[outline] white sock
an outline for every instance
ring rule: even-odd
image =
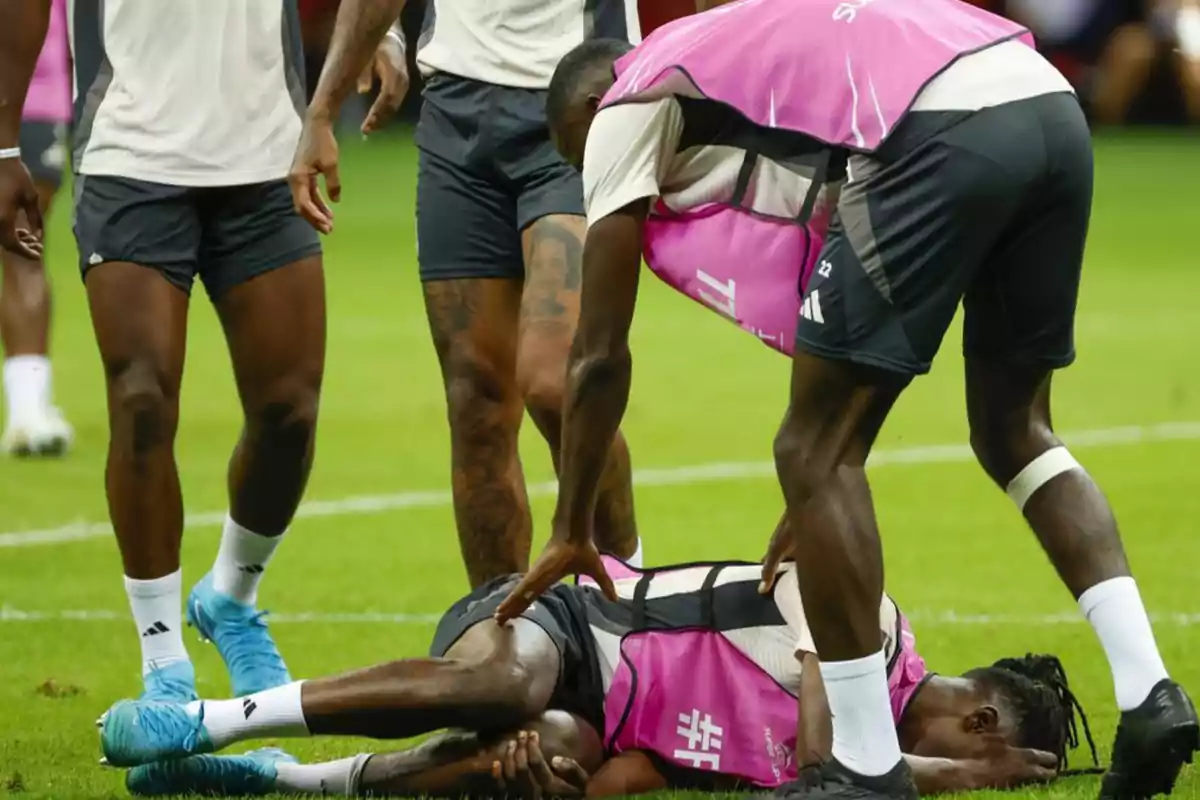
[[[861,775],[878,776],[887,773],[901,760],[901,755],[889,697],[885,656],[882,650],[864,658],[839,662],[820,662],[820,668],[833,721],[833,756],[847,768]]]
[[[143,663],[143,676],[156,668],[160,668],[175,662],[189,660],[182,638],[182,577],[180,569],[172,573],[157,579],[142,580],[125,577],[124,582],[130,605],[140,639]]]
[[[21,419],[49,407],[51,400],[51,370],[49,358],[39,355],[22,355],[8,358],[4,361],[3,372],[4,391],[7,402],[7,420]]]
[[[628,564],[639,569],[643,567],[644,558],[642,540],[638,537],[635,551],[627,561]]]
[[[351,797],[357,795],[363,769],[371,756],[367,753],[335,761],[308,765],[283,763],[277,764],[276,789],[285,793]]]
[[[220,545],[213,569],[214,590],[245,605],[254,606],[257,600],[258,586],[274,551],[282,540],[282,536],[269,537],[250,531],[228,516],[225,521]]]
[[[204,726],[217,750],[244,739],[275,737],[304,737],[309,735],[303,712],[301,696],[302,680],[235,699],[195,701],[188,705],[188,711],[198,714],[203,706]]]
[[[1119,577],[1096,584],[1081,595],[1078,602],[1081,610],[1094,629],[1106,654],[1112,673],[1118,707],[1122,711],[1136,708],[1144,701],[1154,686],[1168,675],[1156,643],[1152,629],[1135,581],[1132,577]]]

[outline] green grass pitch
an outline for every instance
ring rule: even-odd
[[[415,152],[406,136],[346,147],[337,231],[326,243],[331,335],[317,461],[305,510],[270,569],[260,600],[278,615],[274,630],[295,676],[313,676],[425,651],[432,629],[429,621],[465,587],[448,500],[448,442],[442,392],[419,294],[414,247]],[[1079,361],[1056,380],[1056,423],[1113,501],[1169,667],[1194,692],[1200,692],[1200,363],[1200,198],[1200,139],[1150,134],[1101,137],[1097,142],[1097,198],[1077,327]],[[49,265],[57,288],[54,349],[57,395],[78,432],[76,450],[62,462],[0,464],[0,550],[0,792],[30,798],[123,797],[122,773],[100,767],[94,720],[112,701],[137,692],[137,638],[127,614],[115,544],[104,529],[105,404],[101,373],[70,239],[68,205],[61,202],[52,222]],[[882,435],[872,481],[885,541],[889,589],[912,614],[919,642],[934,669],[949,672],[1030,650],[1061,653],[1105,752],[1116,724],[1110,680],[1101,652],[1014,509],[968,457],[956,327],[933,371],[907,391]],[[635,501],[650,564],[686,559],[760,556],[782,500],[770,466],[772,437],[785,406],[788,362],[723,321],[647,279],[634,330],[635,386],[625,426],[642,479]],[[178,450],[189,521],[184,544],[185,579],[191,585],[211,564],[225,500],[225,468],[238,428],[237,406],[220,331],[201,291],[195,294]],[[545,537],[552,501],[543,484],[553,476],[545,449],[529,424],[522,443],[528,479],[544,486],[535,499],[536,536]],[[229,685],[214,649],[190,639],[203,695],[225,695]],[[303,760],[335,757],[371,746],[364,742],[316,740],[288,744]],[[1079,778],[1018,796],[1093,797],[1097,779]],[[8,534],[67,529],[77,538],[40,545]],[[1200,796],[1200,773],[1186,771],[1176,795]]]

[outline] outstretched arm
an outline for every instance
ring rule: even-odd
[[[628,341],[637,295],[644,227],[650,204],[644,197],[595,222],[588,230],[583,255],[583,276],[579,325],[570,354],[564,412],[559,496],[555,514],[555,531],[567,531],[574,540],[590,535],[599,482],[629,398],[632,364]]]

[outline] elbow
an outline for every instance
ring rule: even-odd
[[[626,341],[602,348],[592,348],[576,354],[571,363],[568,376],[571,387],[577,391],[620,385],[628,381],[632,371],[632,358]]]

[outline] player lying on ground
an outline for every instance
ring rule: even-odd
[[[786,564],[774,589],[760,593],[760,564],[726,563],[673,566],[637,573],[615,559],[606,559],[620,600],[612,602],[593,586],[557,585],[509,626],[497,625],[492,614],[518,578],[500,578],[460,599],[439,622],[429,658],[407,659],[331,678],[303,681],[239,699],[176,704],[123,700],[100,720],[103,753],[111,766],[140,766],[127,775],[134,794],[156,795],[192,792],[407,795],[497,792],[494,764],[530,758],[546,779],[553,758],[570,759],[550,793],[571,793],[587,770],[589,795],[625,794],[679,786],[716,789],[740,784],[772,788],[798,776],[798,766],[823,760],[831,749],[828,705],[791,564]],[[879,610],[880,638],[888,658],[891,703],[899,735],[923,793],[1011,785],[1053,779],[1076,738],[1074,701],[1056,658],[1006,659],[956,678],[928,673],[906,620],[887,596]],[[455,729],[404,752],[301,766],[277,749],[241,756],[200,756],[250,738],[350,734],[385,739],[408,737],[443,729]],[[522,729],[539,735],[519,747],[513,743]]]
[[[664,25],[632,50],[621,42],[587,41],[562,59],[548,93],[547,114],[555,142],[569,162],[581,166],[589,226],[583,258],[580,320],[569,368],[551,540],[498,615],[502,623],[563,576],[587,574],[606,586],[589,521],[608,448],[628,406],[633,371],[629,341],[643,259],[665,281],[793,356],[789,404],[773,450],[788,513],[771,546],[794,553],[835,729],[833,752],[818,781],[796,783],[778,794],[798,800],[911,800],[917,793],[888,709],[886,662],[874,630],[875,603],[884,590],[882,551],[865,462],[895,402],[915,376],[926,373],[961,304],[969,440],[981,466],[1024,516],[1100,641],[1111,669],[1120,720],[1101,800],[1132,800],[1170,792],[1182,767],[1200,747],[1200,718],[1185,690],[1169,678],[1110,506],[1099,487],[1054,433],[1051,416],[1052,374],[1075,359],[1073,331],[1092,198],[1093,168],[1091,132],[1067,81],[1035,51],[1027,30],[958,0],[898,0],[836,3],[825,0],[746,0]]]

